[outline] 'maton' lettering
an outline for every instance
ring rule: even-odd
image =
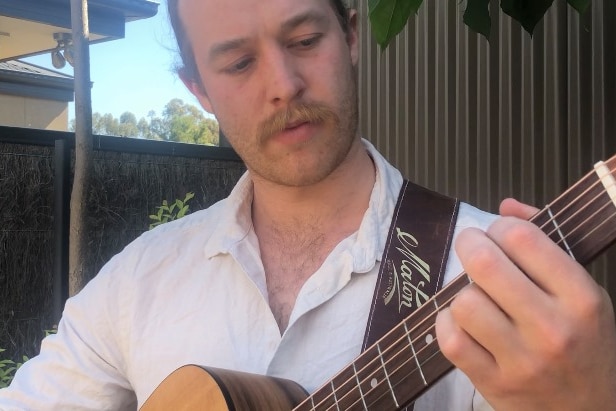
[[[394,275],[393,288],[384,301],[386,306],[396,294],[397,296],[399,312],[403,306],[412,308],[414,300],[419,308],[423,303],[429,300],[429,296],[422,290],[425,286],[426,282],[430,283],[431,279],[430,274],[430,267],[426,262],[414,253],[411,249],[418,247],[418,240],[411,234],[405,232],[396,227],[397,237],[399,244],[396,248],[404,257],[398,272],[397,266],[393,266]],[[420,276],[413,281],[413,272],[417,272]]]

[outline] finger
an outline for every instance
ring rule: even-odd
[[[499,219],[489,227],[487,234],[500,248],[507,257],[540,288],[549,294],[555,296],[562,296],[568,299],[575,297],[579,290],[587,288],[591,285],[592,281],[583,268],[563,250],[558,246],[534,224],[514,218],[509,217]]]
[[[456,242],[456,251],[465,270],[473,280],[500,308],[504,312],[516,322],[525,321],[533,318],[539,308],[544,309],[546,295],[537,285],[533,283],[489,236],[483,231],[476,229],[466,229],[461,232]]]
[[[502,201],[499,208],[499,213],[503,216],[512,216],[527,220],[528,220],[540,210],[530,205],[528,205],[520,202],[515,199],[511,198],[507,198]]]
[[[435,324],[437,340],[442,353],[447,358],[458,368],[462,371],[475,382],[484,381],[497,370],[497,366],[493,356],[479,344],[470,337],[455,321],[449,308],[445,308],[438,313]]]
[[[512,321],[483,290],[475,284],[471,284],[463,289],[456,297],[450,306],[451,314],[457,325],[494,357],[500,368],[509,368],[508,360],[513,359],[522,346],[515,326]]]

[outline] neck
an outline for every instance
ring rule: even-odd
[[[289,229],[306,226],[338,227],[353,232],[358,228],[368,205],[375,179],[375,170],[371,159],[359,138],[353,145],[345,159],[336,170],[325,179],[313,185],[300,187],[280,186],[253,176],[254,189],[253,208],[253,221],[257,234],[268,228]]]

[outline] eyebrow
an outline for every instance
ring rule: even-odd
[[[210,49],[209,54],[209,59],[214,60],[218,57],[230,51],[240,48],[248,42],[248,38],[238,38],[240,39],[235,39],[221,42],[215,45]]]
[[[321,26],[322,27],[327,27],[328,21],[326,16],[314,10],[310,10],[297,15],[282,23],[280,33],[285,34],[304,24],[313,23]],[[211,61],[226,53],[240,48],[249,42],[249,38],[239,38],[220,42],[214,45],[210,50],[208,54]]]
[[[328,21],[327,17],[323,14],[317,11],[313,10],[309,10],[297,15],[284,22],[281,27],[281,33],[287,33],[304,24],[313,23],[326,28]]]

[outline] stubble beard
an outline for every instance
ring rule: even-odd
[[[234,147],[253,176],[278,185],[293,187],[303,187],[321,182],[335,171],[346,159],[357,136],[358,119],[357,83],[355,70],[351,69],[351,80],[343,94],[338,111],[323,103],[297,103],[273,114],[258,125],[256,135],[251,144],[239,144]],[[316,136],[316,143],[311,141],[299,146],[294,150],[274,156],[265,154],[268,141],[271,137],[284,130],[290,122],[306,122],[316,125],[329,134]],[[310,152],[302,153],[303,149]]]

